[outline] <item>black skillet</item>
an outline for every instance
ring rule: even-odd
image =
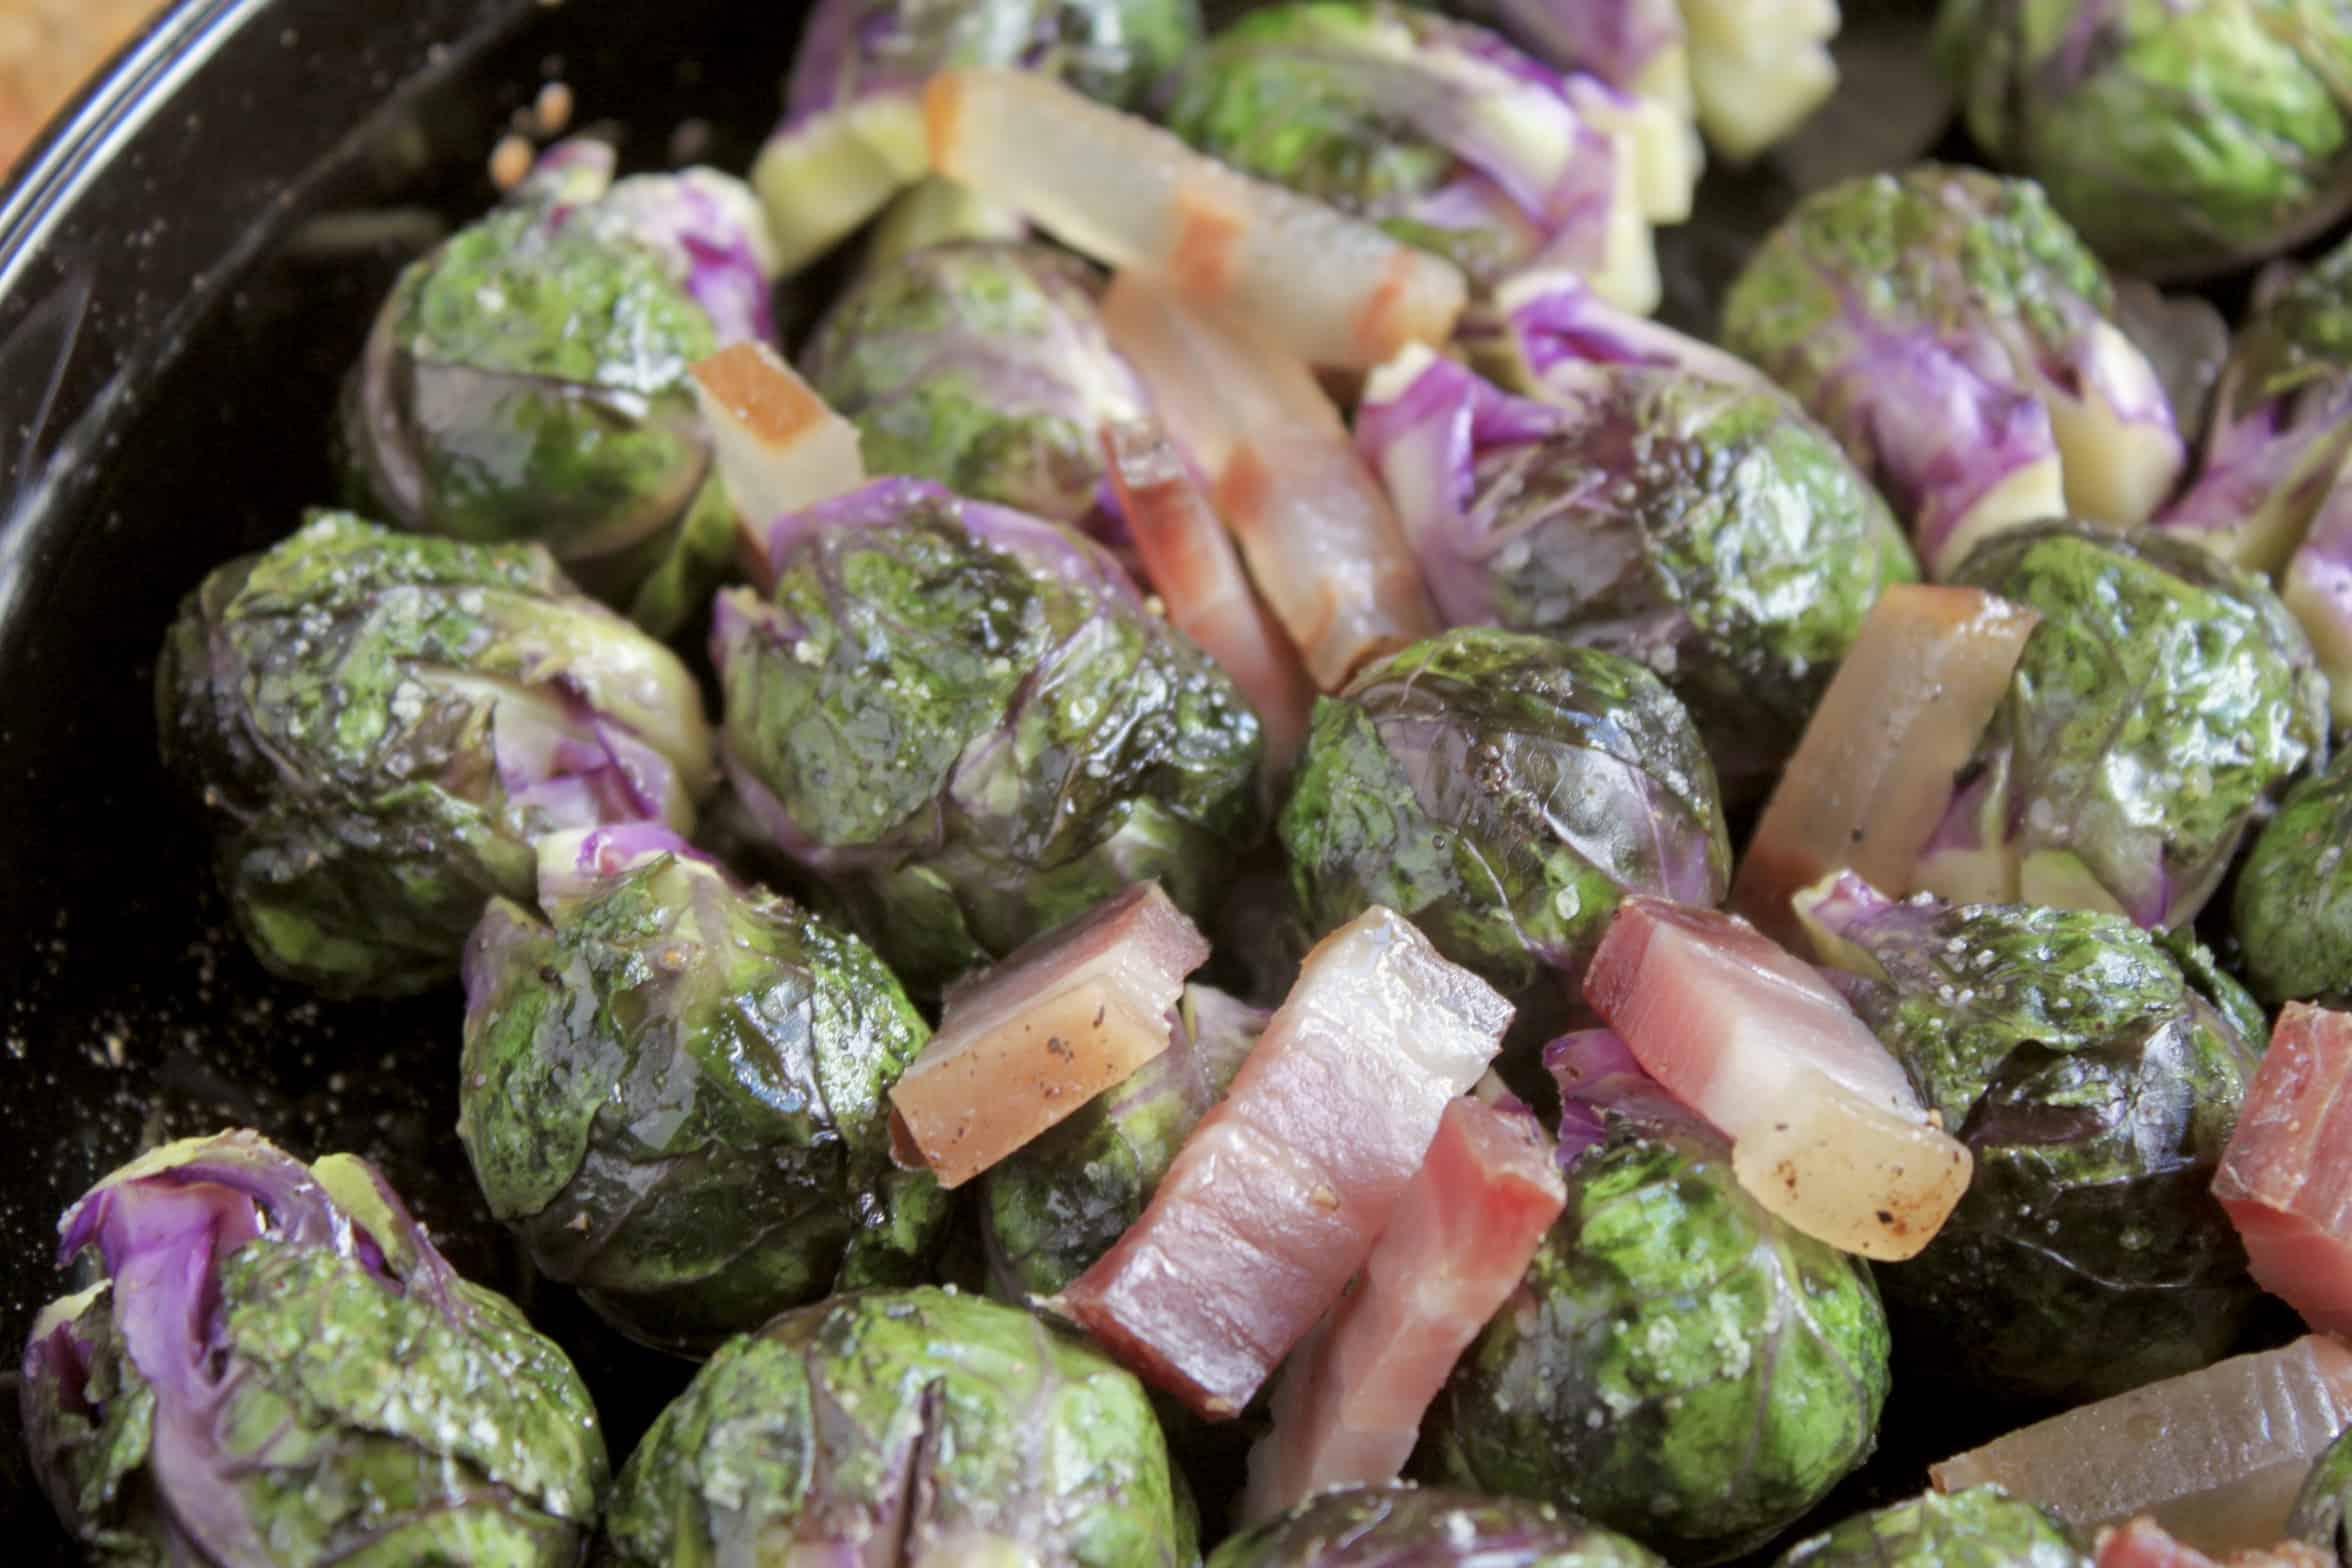
[[[617,133],[628,164],[654,167],[690,155],[741,169],[772,118],[803,5],[740,0],[184,0],[127,50],[20,167],[0,206],[0,927],[9,937],[0,1013],[0,1533],[0,1561],[31,1566],[74,1560],[24,1465],[12,1369],[33,1312],[68,1283],[52,1265],[57,1213],[99,1176],[153,1141],[243,1123],[309,1155],[347,1148],[379,1161],[461,1270],[516,1295],[582,1362],[620,1458],[689,1369],[615,1340],[563,1290],[538,1287],[483,1212],[455,1140],[455,993],[394,1005],[324,1005],[262,973],[227,924],[196,822],[163,785],[153,743],[152,657],[175,603],[212,565],[287,532],[302,507],[331,497],[329,410],[377,300],[401,264],[489,201],[487,152],[550,79],[572,87],[579,119]],[[1898,1392],[1880,1458],[1827,1506],[1857,1507],[1918,1487],[1923,1462],[1983,1436],[1999,1417],[1918,1419]],[[1702,198],[1728,231],[1668,237],[1690,269],[1721,274],[1795,194],[1767,179],[1716,175]],[[1669,314],[1703,328],[1695,300],[1670,299]],[[1208,1513],[1222,1513],[1216,1477],[1202,1476]]]

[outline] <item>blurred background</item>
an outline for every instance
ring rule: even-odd
[[[163,0],[0,0],[0,170],[12,166],[52,113],[72,95],[77,87],[151,15],[163,8]]]

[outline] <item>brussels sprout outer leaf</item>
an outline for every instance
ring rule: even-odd
[[[1876,1260],[1913,1257],[1932,1240],[1968,1186],[1971,1157],[1925,1110],[1900,1066],[1822,977],[1737,918],[1645,897],[1627,901],[1610,924],[1585,983],[1585,997],[1659,1083],[1731,1139],[1733,1168],[1744,1188],[1770,1212],[1817,1239]]]
[[[2352,724],[2352,472],[2341,466],[2334,471],[2332,488],[2316,513],[2309,533],[2291,557],[2280,590],[2282,601],[2302,627],[2315,652],[2319,671],[2328,681],[2331,715],[2338,726]]]
[[[1931,1491],[1915,1498],[1851,1517],[1830,1529],[1792,1545],[1776,1559],[1775,1568],[2090,1568],[2090,1562],[2065,1526],[2032,1503],[2012,1499],[1996,1487],[1978,1487],[1948,1495]]]
[[[1547,1503],[1434,1487],[1338,1488],[1309,1500],[1279,1518],[1229,1537],[1209,1558],[1209,1568],[1468,1568],[1659,1568],[1663,1561],[1630,1539],[1558,1512]]]
[[[2352,996],[2352,867],[2344,852],[2352,836],[2352,753],[2339,753],[2323,773],[2301,780],[2287,792],[2276,813],[2257,836],[2238,872],[2231,911],[2246,980],[2268,1002]]]
[[[1913,887],[1918,861],[1950,803],[1953,779],[1979,748],[2039,616],[1979,590],[1897,583],[1874,603],[1810,720],[1768,802],[1735,876],[1729,907],[1790,951],[1807,950],[1791,897],[1835,870],[1848,867],[1873,886],[1899,896]]]
[[[2082,1401],[2204,1366],[2229,1348],[2253,1298],[2236,1235],[2208,1191],[2245,1098],[2263,1036],[2246,1037],[2194,987],[2181,962],[2148,934],[2117,916],[2019,905],[1947,905],[1926,895],[1896,904],[1848,872],[1797,901],[1824,955],[1854,976],[1841,989],[1974,1158],[1974,1180],[1943,1230],[1920,1257],[1879,1271],[1899,1332],[1946,1347],[1945,1379],[2014,1401]]]
[[[1434,1137],[1445,1104],[1483,1075],[1511,1018],[1511,1007],[1473,974],[1445,961],[1411,925],[1388,909],[1374,908],[1318,945],[1223,1101],[1195,1128],[1137,1223],[1051,1305],[1084,1325],[1141,1375],[1213,1421],[1238,1415],[1277,1364],[1329,1309],[1364,1259]]]
[[[2297,1487],[2332,1434],[2352,1420],[2352,1352],[2326,1336],[2309,1336],[2280,1349],[2231,1357],[2210,1367],[2075,1408],[1930,1468],[1935,1486],[1948,1493],[1992,1483],[2047,1510],[2082,1534],[2144,1513],[2192,1547],[2209,1552],[2266,1547],[2278,1539]]]
[[[990,1168],[1168,1049],[1167,1014],[1182,993],[1185,975],[1209,959],[1208,942],[1156,884],[1147,882],[1124,890],[1077,919],[1033,940],[987,971],[959,982],[948,994],[939,1032],[891,1090],[895,1131],[914,1147],[944,1187],[954,1188]]]
[[[1141,1388],[1098,1352],[1028,1313],[974,1297],[927,1289],[849,1294],[787,1313],[721,1349],[655,1423],[622,1474],[606,1527],[617,1562],[639,1568],[782,1553],[826,1559],[1065,1564],[1073,1568],[1179,1568],[1188,1561],[1164,1442]]]
[[[1449,1475],[1486,1491],[1546,1499],[1646,1541],[1680,1562],[1711,1563],[1754,1547],[1789,1525],[1869,1453],[1888,1386],[1888,1328],[1864,1265],[1776,1221],[1734,1180],[1722,1142],[1704,1129],[1622,1121],[1568,1167],[1569,1205],[1532,1262],[1520,1294],[1489,1324],[1450,1380],[1431,1439]]]
[[[1538,1015],[1580,980],[1612,912],[1626,896],[1643,893],[1711,905],[1727,887],[1728,843],[1708,761],[1681,707],[1648,671],[1613,654],[1492,628],[1459,628],[1368,666],[1339,697],[1322,700],[1280,829],[1302,911],[1315,929],[1328,930],[1379,904],[1405,912],[1444,952]]]
[[[2292,1002],[2283,1010],[2220,1163],[2212,1188],[2244,1239],[2253,1275],[2265,1288],[2293,1306],[2315,1330],[2342,1335],[2352,1331],[2352,1015]]]
[[[1334,1487],[1383,1483],[1397,1478],[1417,1443],[1424,1416],[1462,1353],[1517,1288],[1532,1255],[1565,1204],[1565,1191],[1549,1139],[1531,1112],[1514,1102],[1492,1105],[1467,1097],[1448,1103],[1430,1148],[1368,1256],[1360,1281],[1286,1368],[1273,1400],[1273,1429],[1253,1446],[1242,1514],[1260,1523]]]
[[[970,69],[942,73],[925,89],[924,110],[932,168],[1022,211],[1059,239],[1107,266],[1163,272],[1188,300],[1231,312],[1270,345],[1311,364],[1368,370],[1409,341],[1442,342],[1466,303],[1467,284],[1457,268],[1309,199],[1250,179],[1190,150],[1175,137],[1029,73]]]

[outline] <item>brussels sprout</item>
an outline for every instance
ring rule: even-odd
[[[1683,707],[1650,671],[1614,654],[1524,633],[1468,626],[1447,632],[1369,665],[1336,697],[1318,700],[1308,745],[1279,825],[1303,913],[1318,933],[1334,929],[1377,904],[1410,918],[1447,957],[1474,970],[1519,1005],[1529,1026],[1542,1027],[1573,992],[1618,903],[1633,892],[1712,906],[1727,893],[1730,851],[1712,768]]]
[[[1728,799],[1743,802],[1768,790],[1871,605],[1889,582],[1915,580],[1917,567],[1892,516],[1832,439],[1775,389],[1730,386],[1689,372],[1627,365],[1580,364],[1577,391],[1555,373],[1553,407],[1508,396],[1452,362],[1410,353],[1375,377],[1357,423],[1358,443],[1384,475],[1440,610],[1453,623],[1493,623],[1607,649],[1652,668],[1690,709]]]
[[[866,97],[914,91],[936,70],[965,65],[1017,66],[1057,76],[1092,96],[1122,107],[1135,107],[1202,38],[1198,0],[969,0],[945,5],[934,0],[822,0],[810,8],[787,88],[788,117],[796,118],[832,110]]]
[[[2256,1294],[2237,1233],[2209,1190],[2266,1037],[2244,1038],[2150,934],[2114,915],[2016,905],[1950,905],[1927,895],[1893,903],[1849,873],[1797,899],[1823,955],[1852,973],[1841,989],[1975,1158],[1972,1184],[1945,1226],[1918,1258],[1878,1269],[1903,1344],[1935,1347],[1937,1367],[1953,1381],[2009,1399],[2078,1403],[2200,1368],[2227,1352]]]
[[[892,976],[864,944],[776,895],[742,887],[665,831],[631,829],[543,840],[541,855],[589,867],[568,897],[549,897],[553,926],[504,898],[491,903],[466,950],[467,1013],[458,1131],[493,1214],[514,1227],[543,1273],[580,1288],[591,1306],[634,1338],[695,1352],[835,1288],[916,1283],[945,1228],[949,1203],[929,1175],[891,1164],[887,1089],[919,1052],[930,1033]]]
[[[956,1563],[991,1568],[1176,1568],[1195,1559],[1163,1439],[1140,1385],[1099,1352],[1029,1313],[978,1298],[927,1289],[851,1294],[789,1312],[721,1349],[657,1420],[623,1470],[606,1524],[611,1550],[621,1568],[679,1568],[717,1562]]]
[[[1015,1302],[1036,1302],[1059,1292],[1102,1255],[1138,1219],[1185,1139],[1231,1083],[1271,1014],[1207,986],[1190,985],[1171,1017],[1169,1049],[1137,1072],[987,1172],[982,1207],[993,1290]]]
[[[2274,290],[2252,312],[2236,339],[2216,392],[2212,430],[2200,478],[2163,515],[2160,526],[2185,535],[2238,565],[2269,572],[2283,568],[2311,531],[2352,449],[2352,245],[2344,245]]]
[[[1301,1504],[1284,1515],[1227,1540],[1209,1557],[1208,1568],[1663,1568],[1663,1560],[1624,1536],[1560,1514],[1548,1504],[1441,1489],[1370,1487],[1328,1491]]]
[[[339,1154],[308,1168],[248,1131],[162,1147],[113,1173],[66,1213],[60,1259],[94,1249],[106,1280],[43,1311],[26,1348],[19,1396],[34,1467],[60,1517],[92,1559],[117,1564],[308,1565],[335,1562],[482,1564],[489,1568],[566,1568],[580,1560],[607,1486],[607,1459],[595,1412],[571,1363],[506,1300],[457,1276],[371,1165]]]
[[[2352,1429],[2347,1429],[2328,1447],[2315,1464],[2297,1498],[2286,1529],[2289,1537],[2333,1553],[2338,1564],[2352,1565]]]
[[[1970,132],[1995,159],[2042,182],[2060,210],[2104,256],[2150,276],[2207,275],[2280,251],[2333,222],[2352,205],[2352,18],[2336,7],[2285,0],[2204,0],[2183,6],[2158,0],[1945,0],[1935,35],[1939,62],[1958,88]]]
[[[2352,996],[2352,864],[2347,863],[2346,848],[2352,845],[2352,752],[2340,753],[2323,774],[2303,780],[2288,791],[2273,819],[2260,831],[2238,874],[2231,913],[2247,982],[2269,1003]]]
[[[1562,77],[1483,28],[1384,0],[1300,0],[1255,9],[1186,61],[1168,115],[1168,125],[1202,152],[1380,225],[1399,240],[1445,257],[1482,285],[1534,263],[1570,267],[1614,303],[1640,311],[1656,305],[1659,280],[1632,158],[1607,131],[1611,118],[1631,112],[1628,101],[1594,77]]]
[[[934,73],[954,67],[1017,66],[1063,79],[1080,91],[1122,107],[1137,107],[1203,35],[1197,0],[820,0],[809,11],[787,88],[787,116],[758,156],[753,175],[786,271],[805,266],[931,172],[918,91]]]
[[[2110,321],[2112,290],[2096,262],[2032,184],[1953,167],[1930,165],[1846,181],[1806,198],[1754,254],[1724,301],[1723,345],[1760,366],[1807,405],[1910,518],[1914,542],[1932,575],[1946,576],[1977,541],[1994,532],[2071,510],[2118,526],[2145,521],[2170,492],[2185,458],[2161,383],[2142,352]]]
[[[1851,1517],[1831,1529],[1795,1544],[1777,1559],[1776,1568],[2091,1568],[2064,1524],[2031,1503],[2012,1499],[1995,1487],[1983,1486],[1947,1495],[1932,1491],[1907,1501]]]
[[[403,272],[380,312],[346,391],[340,424],[354,488],[366,508],[405,527],[478,542],[530,539],[547,545],[580,582],[662,635],[698,611],[732,552],[730,503],[715,476],[686,369],[727,341],[773,335],[768,292],[775,270],[757,205],[738,181],[706,169],[628,180],[608,189],[611,152],[594,143],[561,147],[509,205],[467,228]]]
[[[1589,71],[1619,90],[1658,99],[1687,113],[1691,106],[1684,20],[1675,0],[1477,0],[1454,0],[1444,8],[1492,26],[1556,69]]]
[[[804,350],[800,367],[829,406],[858,425],[868,472],[929,478],[969,498],[1015,507],[1058,521],[1078,524],[1099,513],[1107,482],[1100,429],[1142,416],[1146,398],[1133,370],[1111,345],[1096,309],[1100,281],[1084,261],[1042,246],[1006,243],[959,243],[921,249],[870,272],[838,302]]]
[[[712,777],[711,743],[694,679],[669,651],[574,589],[539,545],[482,546],[391,532],[346,514],[322,513],[274,549],[222,566],[185,600],[158,659],[157,702],[164,762],[216,820],[218,869],[249,942],[268,968],[333,993],[398,993],[454,976],[465,936],[492,895],[528,899],[534,883],[533,839],[548,832],[647,818],[687,831]]]
[[[864,933],[909,986],[926,991],[1083,911],[1122,886],[1156,877],[1187,913],[1200,913],[1259,824],[1253,784],[1262,740],[1255,716],[1208,658],[1148,613],[1124,572],[1095,545],[1032,516],[958,499],[920,480],[885,480],[779,524],[769,542],[781,572],[768,602],[742,589],[720,595],[712,645],[725,693],[729,773],[780,848],[836,885]]]
[[[1702,1128],[1613,1118],[1605,1140],[1577,1155],[1568,1169],[1569,1205],[1531,1266],[1520,1297],[1491,1322],[1459,1364],[1433,1413],[1435,1449],[1448,1472],[1485,1490],[1549,1500],[1639,1538],[1679,1563],[1713,1563],[1760,1545],[1806,1511],[1870,1452],[1889,1382],[1887,1325],[1865,1265],[1787,1227],[1760,1208],[1734,1181],[1728,1147]]]
[[[1955,577],[2041,614],[1991,728],[1921,866],[1920,885],[1958,899],[2029,902],[2119,912],[2147,927],[2187,924],[2210,897],[2249,825],[2303,767],[2326,756],[2326,688],[2302,631],[2263,582],[2172,536],[2053,522],[2007,533],[1973,553]]]

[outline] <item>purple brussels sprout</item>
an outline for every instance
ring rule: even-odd
[[[458,1133],[486,1202],[548,1277],[579,1288],[591,1307],[626,1334],[662,1348],[699,1352],[835,1289],[922,1280],[948,1219],[948,1201],[928,1171],[897,1169],[890,1156],[888,1091],[930,1035],[895,979],[864,943],[783,897],[738,882],[661,826],[641,823],[549,837],[539,842],[541,919],[516,901],[494,900],[468,942]]]
[[[1910,521],[1914,544],[1932,576],[1948,576],[1976,543],[2003,529],[2070,513],[2119,528],[2146,521],[2169,495],[2184,463],[2184,447],[2162,384],[2141,350],[2109,319],[2113,293],[2097,262],[2031,183],[1938,164],[1854,179],[1809,196],[1754,255],[1725,300],[1724,346],[1766,370],[1828,427]]]
[[[2194,539],[2236,565],[2273,573],[2283,567],[2308,531],[2352,452],[2352,244],[2347,242],[2296,276],[2265,275],[2265,294],[2238,333],[2216,392],[2213,420],[2199,478],[2160,519],[2160,526]]]
[[[835,305],[804,349],[799,368],[832,409],[858,426],[867,472],[933,480],[960,495],[1067,523],[1090,523],[1097,534],[1115,533],[1101,430],[1140,418],[1148,405],[1135,371],[1111,343],[1096,306],[1102,282],[1087,262],[1041,245],[970,241],[917,249],[865,274]]]
[[[1191,1512],[1144,1388],[1092,1343],[1026,1311],[969,1294],[926,1288],[845,1293],[783,1314],[720,1348],[655,1422],[620,1474],[605,1530],[613,1568],[679,1568],[715,1564],[842,1568],[888,1563],[993,1568],[1181,1568],[1199,1560]]]
[[[613,151],[603,143],[578,139],[551,149],[508,202],[406,269],[384,303],[346,390],[340,428],[352,486],[373,513],[408,528],[480,542],[528,539],[545,544],[580,582],[660,635],[674,631],[699,609],[730,559],[733,517],[694,398],[688,367],[730,342],[772,336],[771,289],[777,269],[756,200],[733,178],[705,168],[612,182]]]
[[[735,589],[719,596],[711,645],[725,697],[727,766],[740,796],[776,845],[845,898],[858,926],[912,989],[924,994],[1138,881],[1156,878],[1187,912],[1203,912],[1259,824],[1254,781],[1263,740],[1257,720],[1221,670],[1150,611],[1119,564],[1083,536],[1027,514],[960,499],[924,480],[887,479],[777,523],[767,545],[778,574],[769,597]]]
[[[2001,704],[1920,862],[1918,886],[1959,901],[2037,904],[2121,914],[2144,927],[2172,929],[2191,921],[2218,885],[2242,839],[2298,774],[2326,760],[2327,690],[2308,639],[2263,581],[2170,534],[2056,522],[2016,529],[1984,543],[1953,578],[2033,610],[2040,616]]]
[[[41,1313],[26,1350],[19,1395],[34,1468],[60,1517],[84,1548],[107,1561],[297,1566],[333,1561],[494,1562],[525,1568],[570,1568],[586,1549],[607,1485],[607,1458],[595,1411],[573,1365],[506,1300],[457,1276],[370,1164],[341,1154],[307,1167],[250,1132],[232,1132],[158,1148],[107,1177],[64,1216],[60,1260],[94,1252],[105,1279]]]
[[[1593,76],[1563,76],[1484,29],[1405,5],[1307,0],[1254,10],[1185,62],[1167,118],[1170,127],[1198,148],[1252,175],[1289,187],[1380,225],[1398,239],[1446,257],[1482,284],[1539,263],[1575,270],[1613,303],[1643,311],[1657,304],[1660,280],[1648,230],[1653,206],[1620,128],[1633,116],[1634,102]]]
[[[1278,1518],[1228,1539],[1209,1557],[1207,1568],[1663,1568],[1663,1561],[1630,1538],[1563,1513],[1546,1503],[1443,1488],[1399,1486],[1340,1488],[1309,1499]]]
[[[1196,0],[821,0],[810,8],[786,90],[786,115],[755,163],[751,180],[767,210],[783,270],[795,272],[835,245],[930,172],[918,98],[923,83],[938,70],[974,66],[1014,66],[1050,74],[1115,107],[1137,108],[1203,35]]]
[[[652,820],[686,831],[715,776],[711,737],[694,677],[666,647],[576,590],[538,545],[477,545],[386,530],[346,514],[326,513],[270,550],[220,567],[184,603],[158,659],[157,700],[164,763],[216,822],[219,875],[254,952],[268,968],[335,994],[410,992],[454,976],[465,937],[493,895],[528,900],[535,878],[534,840],[552,832]]]
[[[1728,801],[1754,798],[1774,778],[1873,602],[1888,583],[1916,579],[1916,566],[1890,513],[1828,434],[1770,385],[1713,380],[1683,369],[1562,359],[1547,382],[1550,403],[1515,397],[1425,350],[1410,350],[1373,378],[1357,418],[1358,445],[1385,481],[1438,608],[1452,624],[1493,624],[1603,648],[1649,667],[1683,700],[1707,745]]]

